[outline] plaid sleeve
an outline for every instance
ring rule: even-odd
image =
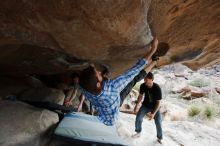
[[[144,59],[141,59],[137,62],[135,66],[134,66],[128,70],[123,74],[119,76],[112,80],[112,83],[114,87],[115,88],[120,92],[126,87],[128,83],[132,81],[137,74],[142,70],[147,63],[146,59],[142,58]]]

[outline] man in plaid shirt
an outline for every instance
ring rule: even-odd
[[[143,58],[138,61],[135,66],[128,70],[123,74],[119,76],[114,79],[106,80],[104,82],[101,72],[100,72],[93,66],[91,66],[83,70],[81,73],[79,82],[81,87],[84,89],[84,94],[86,98],[90,101],[98,113],[98,119],[106,125],[110,126],[114,124],[117,118],[118,112],[119,114],[120,100],[120,94],[123,89],[133,80],[136,75],[138,75],[141,70],[146,66],[148,62],[151,62],[150,64],[150,68],[152,68],[155,64],[156,63],[151,61],[151,57],[155,52],[157,48],[158,42],[157,38],[152,41],[152,46],[150,52],[146,54]]]

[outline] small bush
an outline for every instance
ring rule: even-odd
[[[206,118],[210,120],[214,118],[216,115],[216,109],[215,108],[210,106],[206,106],[204,110],[203,114],[205,117]]]
[[[201,111],[201,109],[195,106],[191,106],[188,110],[188,116],[193,117],[199,115],[199,114]]]

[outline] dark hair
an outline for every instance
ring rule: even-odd
[[[79,74],[75,72],[71,74],[71,78],[79,78]]]
[[[148,72],[148,73],[145,78],[151,79],[154,80],[154,76],[152,72]]]
[[[93,66],[89,66],[89,67],[85,69],[80,73],[79,80],[79,85],[84,89],[92,93],[96,90],[96,87],[98,80],[96,76],[95,68]]]

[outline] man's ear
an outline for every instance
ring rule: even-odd
[[[101,87],[101,83],[99,82],[97,82],[96,87],[99,88]]]

